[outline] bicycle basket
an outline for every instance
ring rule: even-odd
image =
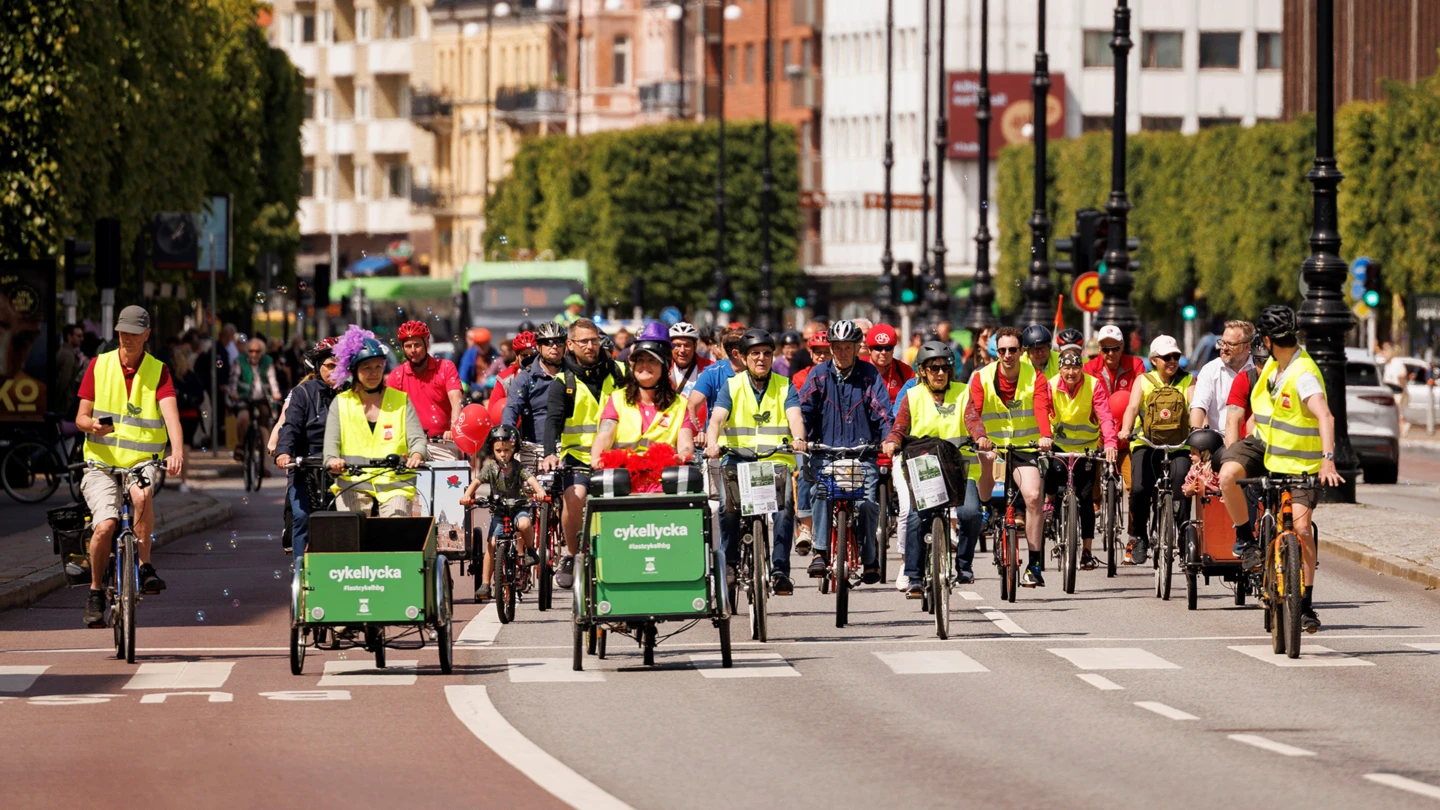
[[[89,584],[91,580],[89,553],[89,548],[92,532],[90,521],[91,513],[84,503],[70,505],[47,511],[47,519],[52,532],[54,553],[60,556],[67,584],[72,587]]]
[[[834,500],[854,500],[863,498],[865,485],[864,465],[855,459],[838,459],[822,466],[816,480],[824,490],[828,498]]]

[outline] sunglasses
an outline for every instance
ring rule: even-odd
[[[1170,354],[1158,356],[1158,359],[1164,362],[1177,362],[1181,355],[1177,353],[1172,353]]]
[[[338,363],[331,361],[322,364],[320,368],[323,370],[333,370],[338,367]]]
[[[871,352],[893,352],[894,348],[893,346],[875,346],[873,345],[869,347]]]
[[[947,364],[938,364],[936,365],[927,365],[922,368],[927,372],[934,373],[943,372],[948,373],[952,367]]]
[[[1021,351],[1019,347],[998,347],[996,352],[1000,355],[1018,354]]]
[[[552,339],[545,339],[536,341],[538,346],[562,346],[566,343],[566,338],[554,338]]]
[[[1101,350],[1104,354],[1110,354],[1117,353],[1121,351],[1121,347],[1102,347]]]

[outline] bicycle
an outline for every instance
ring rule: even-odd
[[[806,466],[807,472],[818,487],[817,492],[829,503],[830,525],[830,566],[820,578],[820,590],[822,594],[834,593],[836,597],[836,628],[844,628],[848,622],[848,595],[854,585],[850,580],[854,571],[863,566],[860,540],[855,536],[858,525],[857,503],[865,498],[865,468],[857,457],[878,448],[875,444],[864,444],[854,447],[836,447],[811,443],[807,448],[815,454],[833,459],[815,471]]]
[[[726,498],[726,511],[740,514],[740,557],[733,563],[736,570],[736,584],[729,587],[730,604],[738,605],[738,592],[744,592],[750,607],[749,611],[752,640],[768,642],[768,624],[767,605],[770,592],[769,570],[770,566],[772,529],[769,511],[744,514],[739,483],[740,467],[779,454],[793,454],[793,448],[787,443],[762,453],[750,448],[720,447],[721,457],[732,456],[741,463],[736,465],[720,465],[719,471]],[[786,488],[782,482],[788,482],[788,467],[780,463],[774,477],[777,489],[777,504],[780,509],[788,509]]]
[[[1176,519],[1176,508],[1174,488],[1170,475],[1169,453],[1188,449],[1186,444],[1174,445],[1155,444],[1141,435],[1135,438],[1146,446],[1161,452],[1159,477],[1155,483],[1156,492],[1152,500],[1149,530],[1152,555],[1152,565],[1156,573],[1155,596],[1165,601],[1169,600],[1171,593],[1171,583],[1179,540]],[[1134,475],[1144,474],[1137,470]]]
[[[116,658],[134,664],[136,652],[136,616],[140,599],[140,564],[138,556],[138,537],[134,534],[130,487],[149,488],[152,484],[142,475],[147,468],[163,466],[157,455],[130,468],[112,466],[93,460],[81,462],[74,471],[93,469],[121,479],[122,500],[120,524],[111,542],[111,563],[105,574],[104,589],[109,604],[107,622],[113,627]]]
[[[559,512],[563,499],[563,489],[560,485],[561,478],[556,472],[547,473],[539,472],[534,469],[543,454],[543,448],[538,444],[522,441],[517,448],[517,458],[535,473],[537,479],[548,496],[546,500],[535,504],[535,554],[537,562],[533,569],[531,580],[537,590],[537,609],[544,612],[551,609],[553,601],[553,560],[564,553],[560,524]]]
[[[1068,594],[1075,593],[1076,577],[1080,552],[1080,528],[1078,496],[1076,491],[1074,473],[1076,465],[1083,461],[1097,458],[1098,452],[1093,450],[1084,452],[1055,452],[1044,454],[1040,458],[1054,459],[1065,464],[1067,478],[1064,486],[1062,502],[1056,516],[1056,542],[1053,553],[1057,556],[1063,591]]]
[[[1319,488],[1319,478],[1313,474],[1295,475],[1272,474],[1265,477],[1240,479],[1237,483],[1243,486],[1254,486],[1261,490],[1262,511],[1257,520],[1255,539],[1266,538],[1265,562],[1260,575],[1259,597],[1264,611],[1264,624],[1266,631],[1271,633],[1273,653],[1299,659],[1302,633],[1303,559],[1300,538],[1294,528],[1292,490]]]
[[[933,506],[926,510],[932,515],[930,530],[922,534],[924,557],[922,609],[934,617],[937,635],[942,641],[949,638],[950,593],[958,578],[955,563],[956,547],[950,516],[956,493],[949,493],[950,499],[944,506]],[[915,483],[910,481],[908,463],[902,473],[906,475],[912,497],[912,519],[921,520],[922,516],[915,493]],[[962,489],[958,496],[963,501],[967,484],[965,463],[962,459],[959,473]],[[972,446],[972,440],[967,437],[946,440],[958,448]]]
[[[995,446],[993,452],[1004,457],[1003,495],[1004,510],[1003,515],[991,515],[991,529],[996,535],[992,544],[995,564],[1001,580],[1001,599],[1012,603],[1016,602],[1020,566],[1019,547],[1019,526],[1016,520],[1015,504],[1019,491],[1013,481],[1012,457],[1014,453],[1039,447],[1037,443],[1032,442],[1027,446]]]
[[[76,436],[66,437],[60,415],[47,412],[43,427],[18,427],[0,461],[0,482],[8,495],[17,502],[29,504],[40,503],[52,496],[62,483],[67,483],[73,500],[80,501],[80,474],[71,465],[83,462],[83,438]]]
[[[1119,539],[1124,528],[1125,511],[1122,506],[1123,479],[1118,469],[1118,464],[1102,460],[1100,468],[1101,507],[1097,520],[1097,529],[1105,549],[1107,578],[1116,578],[1120,555]]]
[[[525,589],[527,573],[520,563],[514,517],[516,513],[528,507],[531,503],[528,498],[501,498],[493,496],[486,499],[477,499],[476,506],[489,508],[494,516],[500,518],[500,527],[488,539],[493,545],[492,588],[499,617],[503,625],[513,621],[519,593]],[[477,586],[482,575],[483,568],[476,571]]]
[[[247,401],[245,405],[249,415],[248,426],[241,444],[241,450],[246,492],[259,491],[264,473],[264,464],[265,450],[260,439],[261,426],[256,401]]]

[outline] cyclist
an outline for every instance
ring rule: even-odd
[[[483,397],[484,374],[489,365],[498,354],[491,344],[492,336],[489,329],[477,327],[467,330],[467,338],[470,344],[462,355],[457,371],[463,386],[469,391],[480,391]]]
[[[489,456],[458,502],[463,506],[473,506],[476,493],[481,485],[489,485],[491,497],[505,499],[521,499],[528,489],[536,501],[543,501],[546,495],[533,473],[515,460],[516,443],[519,433],[512,428],[498,424],[490,430],[485,443],[485,455]],[[482,582],[476,589],[476,599],[491,598],[494,557],[493,541],[502,523],[499,516],[492,513],[483,553]],[[531,512],[527,509],[516,510],[513,517],[514,525],[519,537],[520,567],[534,566],[538,561],[533,553]]]
[[[510,386],[511,394],[507,398],[500,424],[518,429],[521,441],[536,444],[542,443],[547,409],[550,383],[562,369],[566,343],[566,328],[557,323],[549,322],[539,326],[536,341],[538,350],[536,358],[517,373]],[[531,459],[522,459],[529,465]]]
[[[812,495],[812,481],[802,475],[797,478],[795,506],[798,525],[795,547],[799,554],[809,554],[813,546],[813,517],[811,509]],[[831,359],[831,349],[828,339],[828,331],[822,328],[812,334],[806,340],[811,364],[792,372],[791,383],[797,392],[801,391],[811,371],[818,365]]]
[[[1103,382],[1083,372],[1083,336],[1066,334],[1074,330],[1065,330],[1060,336],[1059,376],[1050,382],[1053,439],[1057,450],[1078,454],[1103,447],[1105,459],[1113,464],[1117,456],[1118,440],[1115,422],[1109,406],[1109,396]],[[1078,500],[1080,529],[1083,550],[1078,564],[1084,570],[1092,570],[1098,565],[1092,551],[1095,521],[1094,497],[1095,487],[1095,461],[1087,459],[1076,462],[1073,481]],[[1067,480],[1066,465],[1056,458],[1046,474],[1047,494],[1056,495]]]
[[[511,340],[511,347],[515,360],[497,374],[497,384],[508,399],[511,384],[521,370],[529,364],[537,353],[537,334],[533,331],[521,331]]]
[[[549,387],[543,435],[544,457],[541,462],[541,470],[549,471],[564,469],[561,478],[564,494],[561,524],[567,551],[556,572],[556,585],[564,590],[572,586],[574,561],[589,483],[588,471],[591,461],[590,449],[598,426],[603,405],[614,391],[624,386],[623,373],[611,358],[602,354],[600,330],[592,320],[580,318],[569,325],[567,342],[568,352],[563,359],[563,371]]]
[[[599,428],[591,449],[591,458],[598,464],[602,454],[611,448],[633,450],[661,443],[670,445],[682,460],[693,456],[696,425],[689,414],[686,400],[675,390],[668,373],[671,362],[671,347],[668,340],[650,336],[633,343],[623,385],[608,397],[600,416]]]
[[[802,346],[802,335],[797,331],[790,330],[782,333],[779,337],[779,350],[772,367],[772,372],[788,378],[798,369],[798,364],[792,365]]]
[[[1236,375],[1226,400],[1224,435],[1224,442],[1227,447],[1243,439],[1250,432],[1252,412],[1250,402],[1250,394],[1259,378],[1260,369],[1270,357],[1269,349],[1265,346],[1263,337],[1257,333],[1252,338],[1250,351],[1253,361],[1244,371]]]
[[[75,425],[85,436],[84,459],[126,469],[165,453],[167,439],[172,452],[165,460],[166,474],[178,476],[184,467],[180,449],[184,445],[175,388],[165,364],[143,350],[151,332],[148,311],[133,305],[121,310],[115,327],[119,348],[92,359],[83,374],[77,394],[79,405]],[[103,626],[105,610],[104,582],[111,555],[111,542],[118,530],[124,495],[116,478],[103,470],[87,469],[81,483],[82,498],[91,511],[93,531],[90,549],[92,583],[83,612],[86,626]],[[152,564],[150,551],[155,515],[150,507],[153,488],[130,487],[139,560],[141,588],[147,593],[160,593],[166,586]],[[140,475],[152,486],[158,476],[153,466]]]
[[[566,309],[554,318],[555,322],[565,327],[569,327],[581,319],[585,303],[584,297],[578,294],[571,294],[564,299],[563,304]]]
[[[683,321],[675,324],[669,328],[668,335],[672,349],[673,364],[670,370],[672,383],[683,396],[688,398],[696,383],[701,372],[713,362],[707,358],[702,357],[696,352],[700,336],[698,331],[694,325]]]
[[[892,456],[907,438],[932,437],[950,439],[968,435],[963,421],[969,395],[969,387],[955,378],[955,353],[945,342],[927,340],[915,355],[924,382],[910,387],[898,404],[894,421],[886,438],[884,452]],[[965,451],[969,474],[959,511],[961,533],[956,539],[956,570],[961,584],[973,582],[973,559],[975,544],[981,530],[979,496],[975,482],[978,477],[978,460],[971,451]],[[921,575],[923,567],[922,535],[926,524],[935,514],[931,512],[914,516],[903,529],[905,539],[904,566],[908,598],[919,599],[925,595]],[[902,473],[894,475],[898,485],[904,477]],[[908,501],[908,494],[896,492]]]
[[[1194,398],[1195,377],[1180,368],[1181,351],[1173,336],[1161,335],[1153,340],[1150,347],[1151,371],[1141,376],[1131,393],[1130,402],[1121,421],[1120,434],[1127,436],[1142,434],[1151,442],[1166,445],[1183,445],[1190,433],[1189,404]],[[1147,557],[1149,510],[1162,463],[1168,463],[1178,516],[1175,525],[1181,525],[1189,516],[1189,502],[1181,495],[1181,487],[1190,466],[1188,449],[1163,452],[1152,449],[1136,438],[1130,444],[1132,471],[1130,536],[1124,560],[1127,565],[1144,563]]]
[[[888,391],[879,372],[873,365],[859,361],[858,348],[863,338],[861,330],[852,321],[840,320],[832,326],[827,335],[833,357],[813,367],[799,395],[806,437],[818,438],[821,443],[833,446],[852,447],[865,443],[878,444],[884,440],[890,429],[890,403]],[[874,450],[859,457],[864,467],[865,499],[859,506],[859,531],[862,542],[862,581],[866,584],[878,583],[879,571],[875,531],[878,515],[878,466]],[[812,491],[810,507],[815,520],[813,536],[815,556],[807,570],[814,579],[824,576],[829,568],[829,502]]]
[[[1343,482],[1334,463],[1334,419],[1329,409],[1321,370],[1299,343],[1295,312],[1288,307],[1279,305],[1264,308],[1256,325],[1270,354],[1251,393],[1251,406],[1255,414],[1256,432],[1225,449],[1220,474],[1223,500],[1235,526],[1237,539],[1235,551],[1247,568],[1262,566],[1264,553],[1253,534],[1238,479],[1272,473],[1287,475],[1317,474],[1323,485],[1336,486]],[[1307,632],[1317,632],[1321,625],[1312,605],[1316,552],[1311,516],[1317,500],[1315,490],[1293,490],[1292,499],[1295,531],[1301,540],[1303,561],[1302,625]]]
[[[330,407],[337,393],[331,383],[337,364],[334,355],[335,337],[322,339],[306,355],[304,361],[311,372],[290,394],[280,424],[277,428],[276,465],[286,470],[294,459],[323,452],[324,434]],[[308,539],[308,519],[315,505],[311,503],[309,489],[294,470],[287,470],[288,502],[291,512],[291,551],[297,558],[303,556]]]
[[[327,415],[323,444],[324,464],[340,479],[333,489],[337,494],[337,510],[368,513],[377,502],[379,517],[409,516],[416,491],[414,473],[362,471],[353,476],[344,472],[347,463],[396,455],[405,456],[405,467],[413,469],[425,461],[429,450],[424,429],[406,393],[386,386],[384,369],[387,353],[370,332],[352,324],[333,349],[337,367],[330,378],[337,384],[351,383],[349,388],[335,397]]]
[[[1041,370],[1048,381],[1058,377],[1058,362],[1055,353],[1051,351],[1052,332],[1042,325],[1034,324],[1025,328],[1021,334],[1023,353],[1021,360],[1022,365]]]
[[[910,365],[895,357],[895,351],[899,341],[895,329],[887,324],[881,323],[872,327],[865,333],[866,341],[870,353],[869,362],[879,370],[884,381],[892,403],[896,401],[900,390],[908,380],[915,378],[916,374]]]
[[[1218,356],[1204,365],[1196,375],[1196,393],[1190,409],[1190,421],[1193,428],[1207,427],[1218,432],[1224,430],[1227,399],[1236,377],[1254,366],[1251,356],[1254,328],[1249,321],[1231,320],[1226,322],[1218,342]]]
[[[407,361],[394,368],[386,378],[386,385],[405,394],[418,414],[426,435],[432,440],[429,458],[437,460],[458,460],[463,456],[453,442],[452,426],[459,417],[463,402],[460,377],[454,364],[448,360],[432,357],[429,353],[431,331],[423,321],[413,320],[401,325],[396,333]]]
[[[1019,447],[1037,438],[1040,451],[1049,451],[1052,446],[1050,415],[1050,388],[1043,372],[1021,362],[1021,335],[1014,327],[1002,327],[996,334],[997,362],[980,370],[970,380],[970,394],[965,417],[966,427],[982,455],[998,447]],[[1043,587],[1041,551],[1043,508],[1043,479],[1034,453],[1014,452],[1010,458],[1010,466],[1024,502],[1026,515],[1025,525],[1029,562],[1021,584],[1027,587]]]
[[[738,345],[738,351],[745,360],[746,374],[733,376],[724,390],[718,395],[707,431],[706,456],[718,459],[720,446],[748,448],[764,454],[787,442],[798,451],[804,451],[804,428],[798,395],[785,377],[773,371],[775,347],[775,338],[765,330],[751,329],[746,332]],[[790,577],[790,552],[794,529],[794,518],[791,509],[782,508],[770,516],[774,542],[770,567],[772,590],[778,595],[793,594],[793,583]],[[739,560],[739,511],[722,513],[721,528],[725,560]],[[792,471],[796,463],[792,454],[776,454],[767,459]],[[727,562],[727,582],[734,579],[733,563]],[[727,458],[725,464],[738,464],[734,458]]]
[[[240,446],[249,428],[251,406],[260,427],[262,447],[268,445],[269,428],[272,416],[272,403],[280,403],[282,399],[277,376],[272,359],[265,351],[265,342],[258,338],[253,338],[247,343],[245,356],[239,359],[234,369],[228,391],[236,424],[237,445],[234,452],[235,461],[243,461],[244,448]]]
[[[727,360],[717,359],[699,375],[688,397],[690,409],[695,416],[697,423],[708,424],[708,412],[713,408],[720,391],[726,387],[730,378],[745,370],[745,364],[738,351],[739,343],[746,330],[740,327],[732,327],[724,330],[721,334],[717,350],[724,353]]]

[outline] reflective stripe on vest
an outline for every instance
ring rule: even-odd
[[[97,419],[109,416],[114,420],[114,431],[105,437],[86,436],[84,458],[117,467],[130,467],[165,453],[168,437],[160,411],[157,393],[162,374],[163,364],[153,356],[145,354],[133,378],[130,391],[126,392],[123,368],[117,350],[100,355],[96,360],[94,372],[95,394],[93,416]]]
[[[740,372],[726,381],[732,405],[722,432],[722,446],[753,449],[759,453],[768,452],[792,439],[784,405],[792,391],[789,380],[777,374],[770,374],[763,394],[758,401],[748,372]],[[766,460],[795,467],[793,455],[777,454]]]
[[[1058,377],[1050,381],[1051,400],[1059,423],[1051,425],[1054,443],[1064,452],[1081,452],[1098,448],[1100,441],[1100,431],[1093,405],[1095,378],[1083,373],[1081,385],[1073,398],[1064,392]]]
[[[617,391],[611,394],[609,401],[614,407],[619,419],[614,435],[613,448],[618,449],[643,449],[654,443],[662,443],[678,448],[678,438],[687,411],[687,402],[677,394],[669,409],[657,414],[649,427],[642,432],[642,415],[638,405],[630,405],[626,402],[624,392]]]
[[[982,405],[982,418],[987,436],[996,446],[1008,447],[1029,443],[1018,441],[1029,437],[1038,437],[1040,433],[1034,410],[1034,393],[1036,372],[1033,368],[1022,364],[1019,369],[1012,409],[1000,399],[996,379],[1000,372],[1000,363],[996,363],[986,369],[994,368],[993,372],[982,375],[984,398]]]
[[[600,399],[595,398],[586,384],[571,373],[567,373],[562,377],[557,377],[553,383],[573,384],[573,405],[571,413],[564,423],[559,442],[561,454],[570,456],[580,463],[588,466],[591,462],[590,450],[600,419],[603,404],[615,390],[614,376],[606,374],[602,384]]]
[[[933,437],[948,439],[965,437],[969,435],[964,423],[964,413],[968,406],[969,386],[958,382],[952,382],[946,389],[943,405],[937,405],[932,392],[927,385],[919,383],[906,393],[910,416],[910,436],[918,438]],[[967,478],[978,481],[980,474],[979,456],[969,447],[962,449],[961,454],[967,463]]]
[[[405,456],[409,455],[406,426],[408,396],[397,389],[386,386],[374,430],[366,418],[364,405],[356,391],[352,390],[337,395],[331,407],[339,410],[340,437],[338,454],[347,462],[358,463],[394,454]],[[416,473],[385,472],[372,477],[374,471],[366,470],[355,476],[343,475],[338,479],[341,483],[332,487],[332,492],[338,492],[343,488],[350,492],[368,492],[381,502],[402,496],[413,500],[416,496]]]
[[[1266,364],[1251,393],[1252,408],[1258,416],[1262,411],[1269,415],[1264,436],[1266,451],[1264,462],[1267,470],[1274,473],[1294,475],[1319,472],[1323,457],[1323,447],[1319,427],[1319,419],[1306,408],[1298,393],[1298,379],[1305,373],[1312,373],[1323,384],[1323,377],[1318,366],[1303,349],[1292,358],[1277,398],[1271,396],[1268,381],[1278,367],[1273,357]]]

